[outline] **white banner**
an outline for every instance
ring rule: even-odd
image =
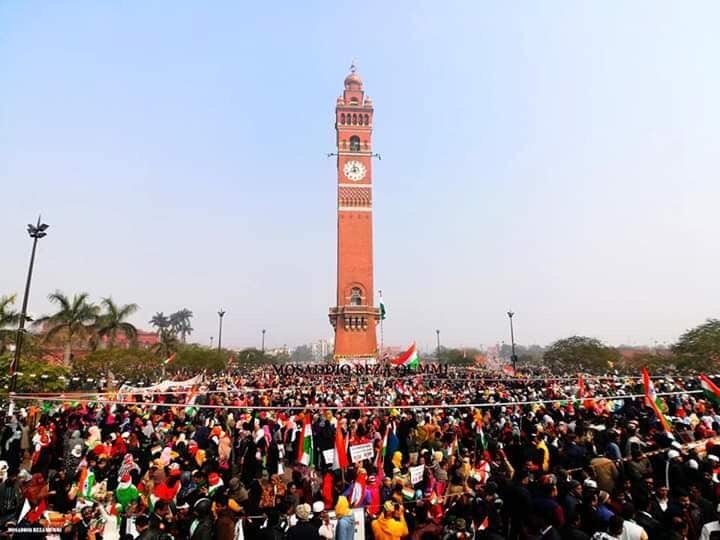
[[[420,466],[410,467],[409,470],[412,484],[415,485],[421,482],[423,478],[424,470],[424,465],[418,465]]]
[[[146,387],[135,387],[125,384],[118,390],[118,395],[123,394],[138,394],[159,392],[163,392],[170,388],[188,388],[202,383],[203,379],[203,374],[199,374],[184,381],[165,380],[157,384]]]
[[[367,459],[372,459],[373,455],[373,448],[372,443],[363,443],[365,444],[353,445],[349,447],[351,460],[354,463]]]

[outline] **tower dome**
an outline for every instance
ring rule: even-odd
[[[345,88],[351,89],[349,88],[355,87],[354,89],[362,88],[362,80],[356,72],[357,69],[355,65],[354,60],[350,67],[351,73],[345,78],[344,83]]]

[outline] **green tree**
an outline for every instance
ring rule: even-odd
[[[617,350],[604,344],[599,339],[581,336],[573,336],[555,342],[547,348],[543,356],[544,363],[551,369],[561,371],[589,371],[602,372],[606,371],[618,361],[620,356]]]
[[[191,334],[194,330],[191,325],[191,320],[194,315],[188,308],[184,308],[168,316],[169,318],[170,326],[175,334],[179,336],[184,344],[186,341],[186,337]]]
[[[36,321],[36,325],[45,325],[46,330],[45,339],[50,340],[61,336],[65,343],[64,358],[63,362],[64,366],[69,367],[72,354],[73,340],[78,339],[87,339],[93,336],[99,312],[99,307],[88,302],[88,293],[75,294],[71,300],[61,292],[57,291],[49,295],[49,300],[60,307],[54,314],[42,317]]]
[[[720,362],[720,320],[716,319],[708,319],[706,322],[690,330],[686,331],[672,347],[673,353],[679,357],[679,362],[687,369],[707,369],[711,367],[716,368]]]
[[[235,355],[236,361],[236,365],[240,368],[250,368],[258,366],[273,364],[273,358],[268,355],[263,353],[260,349],[254,348],[247,348],[240,351]]]
[[[130,343],[135,344],[137,337],[137,330],[135,326],[125,320],[136,312],[139,308],[137,304],[133,303],[121,306],[115,304],[111,297],[101,299],[101,305],[104,311],[97,319],[96,326],[96,331],[99,337],[107,339],[108,348],[113,348],[115,344],[116,338],[118,333],[122,333]]]
[[[479,350],[470,348],[469,349],[441,348],[438,358],[439,362],[455,366],[467,366],[475,364],[475,357],[480,354],[481,354]]]
[[[158,373],[162,364],[160,359],[148,350],[136,348],[114,348],[97,350],[81,358],[72,359],[72,372],[74,376],[99,378],[104,376],[109,379],[110,373],[119,380],[125,380],[131,378],[151,376]]]
[[[167,358],[175,352],[177,352],[180,345],[176,335],[169,328],[160,331],[158,342],[152,347],[154,353],[163,359]]]
[[[65,367],[50,363],[36,360],[22,356],[20,363],[20,369],[17,374],[17,386],[16,390],[18,393],[43,392],[56,392],[63,391],[66,387],[69,371]],[[10,381],[9,370],[11,359],[11,355],[7,354],[0,356],[0,385],[7,387]]]
[[[11,308],[16,300],[16,295],[9,296],[0,296],[0,354],[4,353],[8,344],[15,339],[17,327],[20,320],[20,313]]]
[[[149,323],[155,328],[159,335],[164,331],[166,331],[171,325],[169,317],[162,312],[158,312],[150,319]]]
[[[166,367],[169,369],[188,369],[194,371],[198,371],[205,370],[213,372],[221,371],[226,368],[227,362],[231,353],[226,350],[222,350],[212,349],[198,345],[182,346],[178,351],[175,360]]]

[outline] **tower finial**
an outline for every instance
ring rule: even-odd
[[[356,61],[354,57],[351,62],[351,64],[350,69],[351,73],[355,73],[357,68],[356,67]]]

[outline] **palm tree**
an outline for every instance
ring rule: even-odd
[[[57,291],[48,297],[51,302],[59,305],[59,309],[56,313],[39,318],[35,325],[46,325],[45,341],[61,335],[65,339],[64,365],[69,366],[72,354],[73,338],[83,339],[92,336],[99,314],[99,307],[88,302],[88,293],[75,294],[71,300],[61,292]]]
[[[169,319],[171,327],[175,333],[180,335],[183,343],[186,343],[186,336],[191,334],[194,330],[191,325],[191,319],[193,316],[193,312],[186,308],[184,308],[170,315]]]
[[[137,337],[137,328],[125,320],[130,316],[136,312],[139,308],[137,304],[133,303],[122,306],[115,304],[111,297],[101,299],[101,306],[106,310],[97,319],[95,330],[100,338],[107,338],[109,348],[113,348],[118,332],[122,332],[127,340],[134,343]]]
[[[8,342],[12,340],[15,336],[20,317],[19,313],[11,309],[16,299],[16,295],[12,295],[8,296],[0,296],[0,354],[4,353]]]
[[[172,353],[177,351],[178,345],[177,336],[168,330],[161,330],[159,336],[159,340],[152,348],[153,352],[164,359],[169,357]]]
[[[170,327],[170,321],[168,317],[162,312],[157,312],[151,319],[148,323],[155,327],[158,333],[158,336],[165,330]]]

